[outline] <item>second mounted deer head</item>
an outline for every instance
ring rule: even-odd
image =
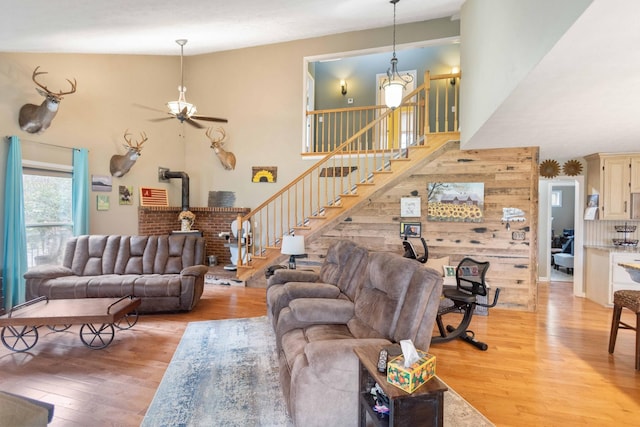
[[[221,128],[216,129],[216,133],[220,136],[214,137],[211,136],[212,128],[207,128],[206,135],[211,142],[211,147],[214,151],[220,160],[223,167],[227,170],[232,170],[235,168],[236,160],[235,155],[231,152],[226,151],[222,148],[223,142],[226,136],[224,129],[220,127]]]
[[[21,129],[30,133],[42,133],[49,127],[58,110],[59,104],[64,95],[73,94],[76,90],[77,82],[67,79],[71,87],[71,91],[66,91],[52,92],[45,86],[36,80],[37,76],[48,73],[39,70],[39,66],[33,71],[32,80],[39,87],[35,89],[46,99],[40,105],[30,104],[26,104],[22,106],[19,112],[19,124]]]
[[[110,171],[112,176],[121,177],[128,173],[131,168],[135,163],[141,154],[142,146],[148,139],[144,132],[140,132],[141,140],[136,142],[134,146],[131,140],[128,130],[124,134],[124,138],[127,143],[122,145],[127,149],[127,153],[120,155],[112,155],[110,162]]]

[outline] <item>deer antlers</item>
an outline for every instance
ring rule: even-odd
[[[40,66],[37,66],[33,72],[32,79],[36,85],[42,89],[48,94],[57,98],[61,98],[64,95],[75,93],[77,84],[75,77],[73,82],[70,81],[72,80],[66,79],[70,84],[71,86],[71,91],[64,92],[62,91],[55,93],[51,91],[44,85],[38,82],[35,78],[39,75],[46,74],[49,72],[39,71]]]
[[[223,128],[221,127],[220,127],[215,130],[220,134],[220,138],[215,138],[211,136],[212,128],[208,128],[206,132],[205,131],[206,136],[210,139],[212,148],[219,148],[226,136],[226,134]]]
[[[127,137],[131,135],[127,129],[124,134],[123,136],[125,140],[127,143],[128,148],[130,148],[138,153],[140,153],[142,146],[148,139],[148,138],[145,133],[146,132],[140,132],[141,139],[140,142],[136,141],[135,146],[133,144],[131,140],[132,139]]]

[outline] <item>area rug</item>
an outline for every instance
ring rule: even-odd
[[[286,407],[279,384],[278,364],[273,330],[266,317],[194,322],[189,323],[141,425],[145,427],[176,426],[192,427],[228,426],[293,426],[286,413]],[[493,426],[493,424],[450,388],[445,394],[444,425],[448,427]]]

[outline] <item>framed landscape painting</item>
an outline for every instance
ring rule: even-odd
[[[428,210],[427,219],[431,221],[454,222],[483,222],[484,198],[484,183],[429,183],[427,187],[428,197]]]

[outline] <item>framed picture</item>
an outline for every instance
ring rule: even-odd
[[[428,197],[427,219],[430,221],[453,222],[471,222],[475,223],[483,221],[484,201],[484,183],[449,183],[435,182],[427,185]]]
[[[133,203],[133,186],[128,186],[120,185],[119,188],[119,204],[122,205],[132,205]]]
[[[111,192],[112,188],[112,177],[109,175],[92,175],[91,181],[92,191],[99,192]]]
[[[401,217],[421,217],[421,201],[420,197],[401,197]]]
[[[109,200],[109,196],[107,195],[98,195],[96,196],[97,206],[97,210],[100,211],[105,211],[109,210],[110,205]]]
[[[275,183],[277,180],[277,167],[274,166],[270,167],[257,167],[253,166],[252,169],[252,182],[257,183],[264,183],[262,182],[271,183]]]
[[[400,238],[409,237],[421,237],[421,222],[400,222]]]
[[[140,187],[140,206],[169,206],[168,199],[168,194],[167,189],[158,188]]]

